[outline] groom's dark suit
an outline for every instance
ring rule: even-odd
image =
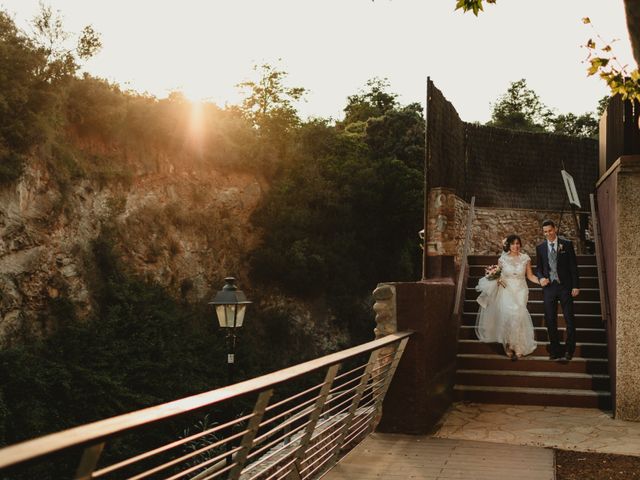
[[[579,279],[576,254],[572,242],[563,238],[557,237],[555,241],[557,245],[557,271],[558,281],[553,281],[543,288],[545,319],[550,345],[549,350],[552,356],[559,356],[563,353],[560,345],[557,327],[557,302],[560,301],[566,325],[566,353],[572,356],[575,350],[575,324],[574,319],[572,289],[579,289]],[[539,279],[544,278],[551,279],[551,269],[549,261],[549,242],[546,240],[536,247],[537,262],[537,270],[536,274]]]

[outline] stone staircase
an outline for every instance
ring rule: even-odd
[[[469,276],[464,301],[458,344],[456,381],[454,391],[456,400],[493,403],[546,405],[611,409],[611,401],[607,354],[607,337],[601,317],[596,261],[593,255],[578,255],[581,292],[574,302],[577,344],[574,358],[570,361],[552,361],[548,359],[548,341],[543,312],[542,290],[539,286],[529,283],[530,290],[528,308],[532,316],[538,347],[532,354],[517,361],[511,361],[504,353],[502,345],[480,343],[475,334],[476,316],[479,308],[475,286],[484,273],[485,267],[497,263],[497,257],[487,256],[468,256]],[[558,323],[560,335],[564,339],[565,325],[560,306]]]

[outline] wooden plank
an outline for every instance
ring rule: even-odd
[[[327,480],[369,480],[392,479],[405,480],[409,478],[417,480],[436,479],[513,479],[516,471],[518,480],[550,480],[554,478],[554,459],[553,450],[535,447],[463,440],[444,439],[428,437],[382,434],[374,434],[357,447],[323,478]]]

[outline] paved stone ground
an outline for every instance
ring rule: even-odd
[[[482,441],[557,448],[557,449],[625,455],[640,456],[640,423],[617,420],[613,419],[611,413],[595,409],[466,403],[455,403],[442,418],[441,424],[433,436],[441,438]]]
[[[553,450],[533,447],[463,440],[440,439],[431,437],[384,434],[375,433],[370,436],[337,464],[324,478],[328,480],[411,480],[460,480],[464,479],[485,480],[515,479],[522,480],[551,480],[555,479]]]

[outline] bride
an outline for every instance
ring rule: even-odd
[[[479,340],[489,343],[497,342],[503,344],[506,354],[513,360],[532,353],[536,347],[533,325],[527,306],[529,291],[525,278],[538,285],[540,280],[532,273],[530,256],[521,251],[521,238],[516,235],[510,235],[506,240],[503,247],[504,252],[498,260],[498,264],[501,269],[501,273],[498,279],[491,280],[486,276],[480,279],[476,287],[477,291],[481,292],[477,300],[480,305],[476,326],[476,333]]]

